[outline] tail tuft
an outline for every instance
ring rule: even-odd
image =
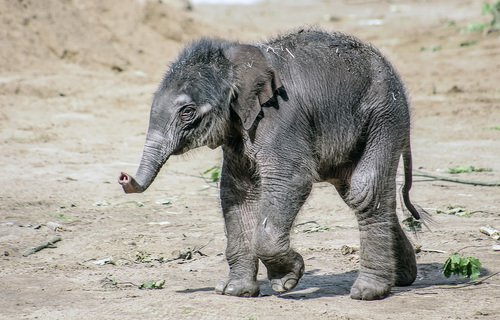
[[[411,148],[410,143],[408,138],[408,142],[406,147],[402,154],[403,158],[404,172],[404,184],[402,188],[402,196],[404,205],[416,220],[422,220],[423,224],[428,228],[429,228],[428,224],[432,224],[435,222],[432,218],[429,213],[419,206],[414,204],[410,201],[409,192],[411,188],[412,184],[412,163]]]

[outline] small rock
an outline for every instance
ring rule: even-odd
[[[342,20],[340,17],[332,15],[333,14],[327,14],[325,15],[324,16],[324,20],[328,22],[338,22]]]
[[[124,70],[124,68],[120,66],[116,65],[112,65],[111,68],[111,70],[116,72],[119,73],[123,72]]]
[[[6,256],[10,256],[10,253],[8,251],[4,251],[3,255]]]
[[[500,238],[500,231],[496,229],[491,226],[487,225],[488,226],[484,226],[479,229],[481,233],[485,234],[491,237],[491,238],[495,240],[499,240]]]
[[[168,221],[160,221],[158,222],[152,222],[146,223],[149,225],[168,225],[172,224]]]
[[[350,261],[357,264],[358,263],[360,262],[360,257],[356,255],[352,255],[354,256],[349,257],[349,261]]]
[[[168,199],[160,199],[162,200],[158,200],[157,199],[156,204],[163,205],[168,205],[172,204],[172,201]]]
[[[132,74],[137,77],[144,78],[146,77],[146,73],[142,72],[144,71],[137,70],[135,71],[133,71]]]
[[[61,225],[59,223],[55,222],[48,222],[44,225],[48,228],[54,231],[62,231],[63,229]]]
[[[465,91],[456,85],[452,86],[448,91],[448,93],[461,93]]]
[[[133,201],[128,201],[117,204],[116,205],[116,206],[121,207],[126,207],[130,208],[135,207],[144,207],[145,205],[145,204],[139,201],[137,201],[131,200]]]
[[[98,201],[93,204],[93,206],[100,207],[105,207],[110,206],[110,203],[109,202],[105,200],[100,200],[102,201]]]
[[[103,265],[108,264],[112,264],[114,265],[115,263],[111,257],[107,257],[109,258],[100,259],[102,260],[97,260],[93,262],[94,264],[102,266]]]
[[[380,19],[363,19],[358,21],[358,24],[364,26],[377,26],[382,25],[384,24],[384,20]]]
[[[343,245],[340,250],[343,255],[346,255],[355,253],[357,250],[357,248],[345,245]]]
[[[191,1],[187,0],[185,0],[183,5],[184,9],[184,10],[189,11],[193,11],[194,9],[193,5],[192,5]]]
[[[20,224],[19,227],[23,227],[30,228],[34,226],[31,224]]]

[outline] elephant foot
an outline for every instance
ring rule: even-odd
[[[241,279],[230,279],[226,281],[222,281],[217,284],[215,288],[215,292],[222,295],[227,295],[241,297],[257,297],[260,293],[260,288],[257,282],[253,280]]]
[[[283,263],[283,261],[278,261],[282,263],[274,264],[270,265],[269,263],[266,265],[268,269],[268,278],[271,283],[271,287],[275,292],[280,293],[284,293],[291,290],[296,287],[300,279],[304,273],[304,262],[302,257],[297,253],[292,251],[293,256],[288,263]]]
[[[297,276],[295,273],[291,272],[280,278],[279,277],[270,279],[271,283],[271,287],[275,292],[280,293],[284,293],[291,290],[296,287],[301,276]]]
[[[384,279],[377,277],[368,277],[360,274],[351,289],[350,296],[352,299],[361,300],[373,300],[382,299],[388,296],[391,289],[391,285]]]

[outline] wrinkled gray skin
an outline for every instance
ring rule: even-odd
[[[227,235],[226,255],[230,270],[229,277],[216,286],[216,293],[237,296],[258,296],[259,288],[256,278],[259,258],[266,266],[273,290],[280,293],[293,289],[305,271],[302,256],[290,247],[290,229],[299,210],[309,196],[313,183],[323,181],[333,184],[342,198],[354,211],[358,220],[361,239],[359,276],[351,288],[351,298],[369,300],[387,297],[393,285],[410,285],[416,278],[416,262],[413,248],[400,226],[396,214],[396,174],[399,158],[403,157],[405,169],[404,203],[416,219],[420,218],[419,211],[411,203],[408,195],[411,185],[410,116],[404,87],[397,73],[385,58],[374,48],[346,35],[315,30],[300,30],[264,44],[247,45],[217,40],[201,40],[187,47],[167,72],[154,97],[142,160],[135,179],[123,172],[118,180],[126,193],[142,192],[148,188],[163,165],[171,155],[179,155],[199,146],[222,147],[224,158],[220,186],[221,200]]]

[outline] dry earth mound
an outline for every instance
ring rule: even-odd
[[[167,4],[160,1],[136,0],[83,1],[71,0],[0,0],[0,29],[2,41],[0,45],[0,71],[14,71],[29,68],[37,69],[50,67],[60,61],[81,64],[86,66],[111,68],[117,71],[134,68],[149,69],[158,64],[157,59],[164,61],[178,50],[180,42],[199,36],[202,32],[209,32],[213,30],[202,23],[190,12],[174,1]]]

